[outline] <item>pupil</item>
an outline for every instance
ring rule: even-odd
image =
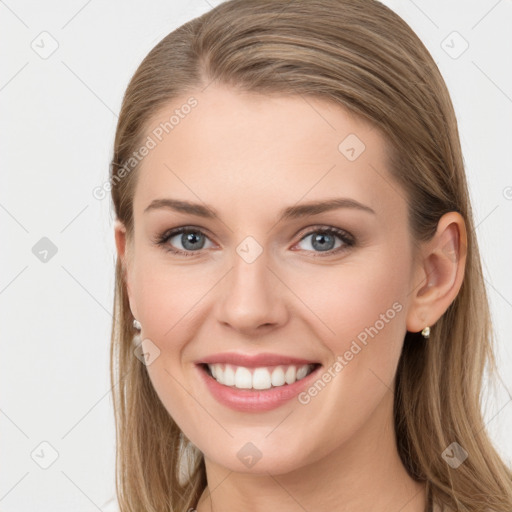
[[[196,243],[200,240],[196,233],[192,232],[190,232],[183,235],[184,239],[184,240],[183,244],[186,249],[190,249],[190,248],[194,249],[194,244],[199,246],[201,245]]]
[[[325,246],[329,244],[326,241],[326,239],[332,238],[331,235],[321,234],[316,236],[314,240],[315,240],[316,243],[320,243],[318,248],[322,250],[328,250],[330,249]]]

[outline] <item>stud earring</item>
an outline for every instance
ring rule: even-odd
[[[135,319],[133,321],[133,326],[138,332],[134,335],[132,339],[132,343],[133,347],[137,347],[140,345],[141,341],[141,334],[140,336],[141,329],[141,325],[139,321]]]
[[[430,334],[430,327],[426,326],[421,332],[421,333],[425,339],[428,339]]]

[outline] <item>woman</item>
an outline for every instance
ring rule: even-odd
[[[117,493],[121,511],[187,511],[281,510],[421,512],[435,510],[512,511],[512,474],[489,441],[479,404],[484,366],[494,369],[491,326],[455,116],[447,88],[430,54],[408,25],[387,7],[373,0],[255,1],[230,0],[177,29],[162,40],[143,61],[127,88],[117,127],[111,177],[117,251],[115,309],[112,337],[111,369],[117,432]]]

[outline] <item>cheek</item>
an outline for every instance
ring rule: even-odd
[[[330,270],[328,276],[319,271],[316,277],[311,276],[298,291],[315,314],[313,319],[318,340],[332,353],[331,360],[321,376],[322,383],[314,384],[302,398],[307,410],[311,429],[321,430],[326,422],[344,425],[332,439],[330,448],[347,438],[363,426],[384,398],[391,400],[394,379],[405,333],[405,307],[404,298],[407,292],[407,285],[398,263],[394,270],[391,266],[359,263]]]
[[[165,261],[165,257],[150,255],[146,256],[141,255],[135,268],[135,298],[141,322],[144,328],[144,335],[151,338],[152,336],[157,340],[182,339],[176,334],[193,320],[195,314],[201,307],[202,301],[215,283],[214,276],[210,273],[193,266],[174,264]]]
[[[307,314],[316,327],[317,334],[334,357],[346,355],[345,359],[350,362],[350,366],[359,368],[368,374],[368,367],[386,369],[386,375],[392,372],[398,360],[405,331],[405,298],[407,293],[406,262],[390,258],[386,262],[382,250],[378,255],[374,254],[364,261],[351,261],[337,267],[318,269],[313,273],[304,272],[299,285],[295,290],[315,315]]]
[[[197,314],[201,308],[201,297],[205,296],[212,284],[199,278],[184,266],[166,264],[163,258],[156,258],[152,255],[145,257],[141,254],[136,266],[134,277],[137,307],[143,329],[143,349],[158,354],[146,368],[155,391],[166,410],[172,413],[173,420],[185,431],[189,432],[193,427],[193,420],[197,415],[197,402],[191,398],[193,392],[188,381],[189,376],[182,367],[182,354],[187,344],[196,334],[196,329],[192,326],[200,324]],[[151,340],[152,346],[146,340]]]
[[[218,279],[215,273],[203,271],[197,266],[180,265],[167,263],[164,257],[152,254],[145,254],[141,253],[134,268],[135,298],[143,331],[144,340],[149,339],[156,347],[146,345],[159,354],[147,368],[148,373],[157,394],[167,410],[172,412],[173,418],[182,429],[190,430],[189,419],[197,416],[197,402],[190,397],[193,392],[188,385],[190,366],[185,370],[182,365],[182,356],[189,342],[193,340],[204,321],[204,306],[207,302],[208,294]]]

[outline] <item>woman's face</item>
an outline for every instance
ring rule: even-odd
[[[142,161],[134,198],[134,238],[127,269],[130,307],[142,326],[143,347],[149,354],[147,370],[160,400],[188,438],[205,454],[206,460],[234,471],[279,474],[298,468],[346,448],[354,456],[377,446],[383,429],[391,428],[394,378],[407,326],[410,293],[414,287],[413,249],[408,228],[405,194],[388,173],[385,142],[377,130],[333,104],[300,96],[258,96],[213,85],[195,95],[196,107],[180,109],[190,97],[184,96],[156,116],[147,134],[154,143]],[[264,387],[293,377],[287,356],[318,364],[314,373],[293,384],[284,383],[265,390],[239,389],[215,382],[198,363],[217,353],[222,363],[226,353],[249,356],[263,353],[282,357],[284,361],[257,361],[257,379],[249,363],[220,368],[241,386]],[[181,114],[167,133],[161,128],[177,108]],[[314,202],[324,205],[337,200],[340,208],[305,208]],[[175,210],[169,200],[198,205]],[[184,226],[190,233],[167,234]]]

